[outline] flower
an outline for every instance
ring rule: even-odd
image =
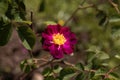
[[[64,54],[69,54],[69,55],[73,53],[74,48],[74,44],[75,45],[77,41],[76,42],[76,37],[74,33],[70,31],[71,30],[67,27],[61,26],[58,24],[54,25],[48,25],[44,32],[42,34],[42,42],[43,40],[42,46],[44,50],[49,51],[52,56],[57,59],[63,58],[64,56]]]

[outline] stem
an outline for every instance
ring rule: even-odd
[[[67,24],[74,16],[80,9],[84,9],[89,8],[94,6],[95,5],[91,4],[87,6],[83,7],[83,5],[86,1],[87,0],[83,0],[83,1],[72,14],[65,23],[64,25],[68,25]]]
[[[116,70],[120,67],[120,64],[116,66],[111,69],[105,74],[105,78],[108,78],[110,73]]]
[[[30,57],[31,58],[33,59],[33,55],[31,50],[28,50]]]
[[[82,6],[87,0],[83,0],[80,5]]]
[[[33,12],[31,10],[30,16],[32,24],[31,23],[30,27],[33,31]]]
[[[53,64],[55,59],[51,59],[53,60],[47,62],[40,65],[39,67],[43,67],[50,64]]]
[[[72,14],[65,23],[64,25],[66,25],[74,16],[78,11],[79,9],[79,5],[78,7]],[[86,1],[87,0],[83,0],[81,4],[80,3],[81,7]]]
[[[64,25],[68,25],[67,24],[74,16],[78,11],[79,10],[79,6],[72,14],[65,23]]]
[[[117,4],[113,2],[111,1],[113,0],[108,0],[109,3],[114,7],[118,14],[120,14],[120,11]]]

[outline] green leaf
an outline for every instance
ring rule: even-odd
[[[115,57],[115,58],[120,59],[120,54],[116,54]]]
[[[100,48],[97,46],[93,45],[89,45],[89,47],[86,51],[86,52],[91,53],[96,53],[96,54],[100,53]]]
[[[7,44],[12,34],[13,28],[10,23],[4,23],[1,19],[0,24],[0,46],[4,46],[3,45]]]
[[[34,64],[32,59],[26,59],[22,61],[21,60],[20,66],[21,70],[26,73],[30,72],[32,69],[36,68],[36,65]]]
[[[22,71],[27,73],[31,71],[31,67],[32,66],[28,65],[27,60],[25,60],[20,63],[20,67]]]
[[[31,21],[27,21],[21,20],[17,20],[14,22],[21,23],[31,25],[33,23]]]
[[[20,66],[21,70],[25,71],[24,70],[24,67],[27,62],[26,60],[22,61],[21,60]]]
[[[33,65],[33,59],[27,59],[27,63],[31,65],[32,63]]]
[[[53,25],[58,24],[52,21],[47,21],[45,22],[44,23],[44,24],[49,25]]]
[[[117,30],[114,29],[114,31],[112,35],[112,38],[115,39],[119,39],[120,37],[120,28],[117,28]]]
[[[24,72],[29,73],[32,69],[30,65],[26,65],[25,68]]]
[[[1,3],[0,1],[0,15],[4,15],[7,10],[8,6],[8,4],[2,1]]]
[[[120,22],[120,18],[112,18],[114,19],[110,19],[109,22],[111,23],[116,22]]]
[[[65,80],[72,80],[70,79],[76,75],[76,73],[75,73],[67,75],[62,79]]]
[[[99,25],[104,26],[108,24],[108,20],[107,16],[105,16],[99,21]]]
[[[106,71],[102,69],[98,69],[95,73],[95,76],[98,76],[106,74]]]
[[[86,80],[86,74],[84,72],[80,72],[76,77],[75,80]]]
[[[26,14],[24,2],[21,0],[14,0],[16,1],[13,0],[11,1],[9,1],[8,6],[6,13],[5,13],[8,18],[11,19],[20,19],[25,20],[26,19],[25,16]]]
[[[83,71],[84,71],[84,67],[82,63],[77,63],[76,66],[77,68]]]
[[[22,42],[26,49],[27,48],[28,50],[32,50],[36,41],[35,35],[31,29],[27,26],[22,26],[17,28],[19,29],[17,30],[20,38]]]
[[[67,68],[63,68],[60,72],[60,78],[62,79],[66,76],[72,74],[74,74],[76,70],[74,68],[68,67]]]
[[[15,9],[14,10],[12,4],[10,4],[9,3],[8,8],[5,14],[9,19],[14,19]]]
[[[96,74],[94,73],[96,72],[90,72],[89,76],[91,80],[94,76]]]
[[[106,12],[105,12],[101,10],[99,10],[99,11],[96,15],[97,19],[99,19],[99,25],[101,26],[105,26],[108,22],[108,18]]]
[[[111,72],[110,75],[111,76],[115,78],[118,78],[119,80],[120,77],[117,73]]]
[[[51,74],[52,70],[48,67],[47,68],[46,67],[42,73],[44,76],[49,76],[47,75]]]
[[[55,73],[59,73],[62,69],[63,68],[58,65],[55,65],[54,67],[54,71]]]
[[[103,80],[103,76],[99,75],[95,76],[90,80]]]
[[[110,58],[108,54],[104,52],[100,51],[102,52],[97,55],[98,59],[102,60],[109,59]]]
[[[45,79],[43,80],[57,80],[52,76],[49,76],[45,77]]]
[[[45,0],[42,0],[42,2],[40,4],[39,12],[43,12],[45,9]]]

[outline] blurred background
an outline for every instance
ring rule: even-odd
[[[79,5],[86,6],[91,5],[89,4],[93,4],[96,6],[92,7],[83,9],[79,9],[72,17],[67,23],[68,24],[65,25],[70,27],[71,31],[75,33],[77,37],[77,45],[75,46],[74,55],[72,56],[67,56],[66,59],[68,61],[75,64],[79,62],[81,62],[85,65],[91,64],[89,65],[94,66],[94,70],[102,66],[104,66],[108,68],[109,69],[114,67],[120,64],[120,15],[112,5],[106,0],[24,0],[24,2],[26,9],[26,17],[29,22],[31,19],[31,11],[33,14],[33,26],[35,33],[40,35],[37,38],[36,43],[32,52],[33,56],[36,58],[44,58],[48,59],[51,57],[48,52],[44,51],[41,46],[41,36],[42,30],[43,32],[46,27],[45,21],[46,22],[55,22],[64,25],[73,13],[78,7]],[[20,63],[22,60],[30,58],[29,53],[23,46],[20,40],[16,31],[17,30],[14,30],[11,37],[9,42],[4,46],[0,46],[0,80],[13,80],[17,77],[18,77],[23,73],[20,69]],[[120,8],[120,2],[119,0],[115,0],[114,3],[118,4],[118,8]],[[0,1],[0,12],[4,9]],[[114,72],[120,75],[120,71],[118,70]]]

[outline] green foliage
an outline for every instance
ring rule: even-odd
[[[8,4],[8,8],[5,14],[6,14],[7,17],[11,19],[16,19],[17,17],[21,17],[20,18],[25,20],[25,16],[26,12],[25,13],[26,8],[25,10],[25,5],[23,1],[24,0],[11,0],[5,4]]]
[[[60,72],[60,80],[69,80],[74,74],[76,71],[75,69],[70,67],[65,67],[67,68],[63,68]],[[67,76],[67,79],[66,78]]]
[[[3,2],[0,2],[0,16],[3,15],[4,15],[8,8],[8,4],[5,3],[5,1],[1,1]]]
[[[77,63],[76,65],[76,69],[77,68],[80,70],[84,71],[84,65],[81,63]]]
[[[45,9],[45,1],[47,0],[42,0],[40,4],[39,12],[43,12]]]
[[[52,73],[52,69],[48,67],[47,68],[46,67],[42,73],[44,76],[48,76]]]
[[[75,80],[86,80],[86,76],[85,73],[81,73],[83,72],[79,73],[76,77]]]
[[[118,80],[120,79],[120,75],[119,68],[116,68],[119,70],[114,69],[116,65],[118,65],[120,58],[120,16],[117,12],[117,5],[116,7],[111,4],[115,4],[118,5],[118,9],[120,9],[120,5],[119,7],[120,1],[118,0],[110,0],[114,3],[111,3],[106,0],[92,0],[92,2],[88,2],[87,0],[79,1],[81,0],[42,0],[38,1],[32,0],[31,1],[27,0],[0,0],[0,46],[3,46],[7,44],[10,39],[11,36],[14,28],[17,30],[19,38],[26,49],[31,50],[32,50],[35,44],[36,40],[36,36],[34,31],[30,28],[31,24],[35,23],[35,29],[39,28],[41,32],[44,27],[43,28],[43,23],[47,25],[53,24],[57,24],[57,21],[61,20],[66,21],[68,20],[71,15],[78,6],[81,1],[83,8],[84,9],[79,9],[79,11],[75,13],[69,21],[72,21],[69,23],[68,21],[67,25],[69,25],[72,31],[76,33],[77,35],[78,43],[77,45],[75,54],[84,54],[84,56],[79,56],[84,58],[81,63],[73,64],[75,66],[68,66],[67,68],[65,63],[64,66],[54,64],[53,66],[44,68],[42,74],[43,75],[45,80]],[[27,73],[29,72],[36,67],[32,59],[25,59],[27,60],[23,60],[20,64],[20,67],[22,71]],[[31,10],[35,15],[34,14],[35,21],[29,20],[30,16],[29,14]],[[90,5],[90,3],[95,5],[89,8],[84,7]],[[110,70],[113,69],[113,71]],[[104,27],[99,27],[102,26]]]
[[[53,69],[53,70],[55,73],[59,73],[62,69],[62,67],[58,65],[55,65]]]
[[[45,77],[45,79],[43,80],[57,80],[52,76],[49,76]]]
[[[31,29],[27,26],[22,26],[18,27],[18,30],[17,30],[21,40],[23,44],[28,50],[32,50],[34,45],[36,41],[35,35]]]
[[[13,30],[13,26],[12,28],[11,23],[4,21],[2,17],[0,20],[0,46],[2,46],[8,43],[9,40],[11,36]]]
[[[36,66],[33,61],[32,59],[29,59],[21,61],[20,66],[21,70],[26,73],[29,73],[31,70],[36,68]]]
[[[44,23],[44,24],[49,25],[53,25],[58,24],[52,21],[47,21],[45,22]]]
[[[0,16],[1,17],[0,22],[0,45],[2,46],[6,44],[9,40],[12,33],[13,27],[17,27],[17,30],[20,38],[23,44],[26,48],[30,50],[32,49],[34,45],[36,40],[35,35],[32,30],[28,27],[29,26],[25,24],[27,24],[31,25],[32,22],[28,21],[25,21],[26,9],[24,2],[24,0],[7,0],[5,1],[1,1],[0,4],[1,4],[0,11],[1,11]],[[18,27],[19,26],[21,27]]]
[[[108,22],[108,18],[106,13],[105,12],[100,10],[96,15],[96,17],[97,17],[99,21],[99,25],[101,26],[105,26]]]

